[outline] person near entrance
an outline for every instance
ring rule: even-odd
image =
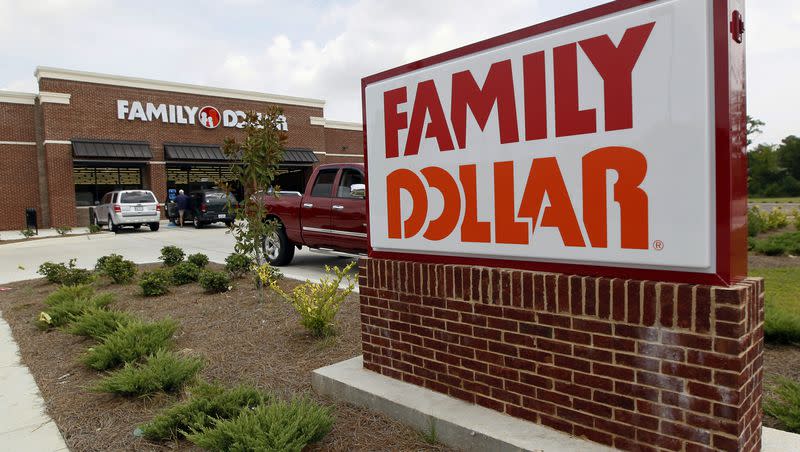
[[[184,190],[181,189],[175,199],[177,206],[179,214],[179,226],[183,228],[184,222],[184,217],[185,211],[189,208],[189,204],[190,198],[184,194]]]

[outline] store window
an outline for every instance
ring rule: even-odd
[[[73,169],[73,178],[75,187],[76,201],[76,206],[91,206],[100,201],[104,195],[110,191],[128,189],[142,189],[142,167],[114,167],[82,166],[76,163]]]

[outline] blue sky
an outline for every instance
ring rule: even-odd
[[[478,40],[603,3],[603,0],[509,0],[495,1],[447,0],[408,0],[401,2],[379,0],[323,1],[304,0],[282,1],[264,0],[168,1],[72,0],[0,0],[0,62],[0,89],[35,91],[34,68],[41,65],[325,99],[328,119],[360,121],[360,80],[363,76]],[[800,25],[800,3],[791,0],[749,1],[747,14],[749,113],[768,123],[757,142],[779,142],[785,135],[800,134],[800,93],[796,80],[800,71],[800,40],[795,37]]]

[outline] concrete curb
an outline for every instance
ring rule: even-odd
[[[385,414],[423,432],[430,432],[434,427],[437,440],[452,447],[467,451],[556,451],[561,452],[576,451],[609,451],[613,449],[559,432],[541,425],[519,419],[479,406],[468,403],[418,386],[403,382],[363,369],[362,357],[361,356],[315,370],[312,374],[312,386],[319,393]]]

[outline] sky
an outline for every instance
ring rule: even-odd
[[[294,0],[135,1],[107,0],[0,0],[0,89],[37,92],[34,70],[39,65],[322,99],[326,100],[325,116],[329,119],[361,122],[360,78],[476,41],[607,2],[603,0],[484,0],[352,0],[348,1]],[[747,6],[748,113],[767,124],[754,142],[778,143],[789,134],[800,135],[800,92],[797,81],[800,77],[800,42],[795,31],[800,28],[800,2],[793,0],[748,1]]]

